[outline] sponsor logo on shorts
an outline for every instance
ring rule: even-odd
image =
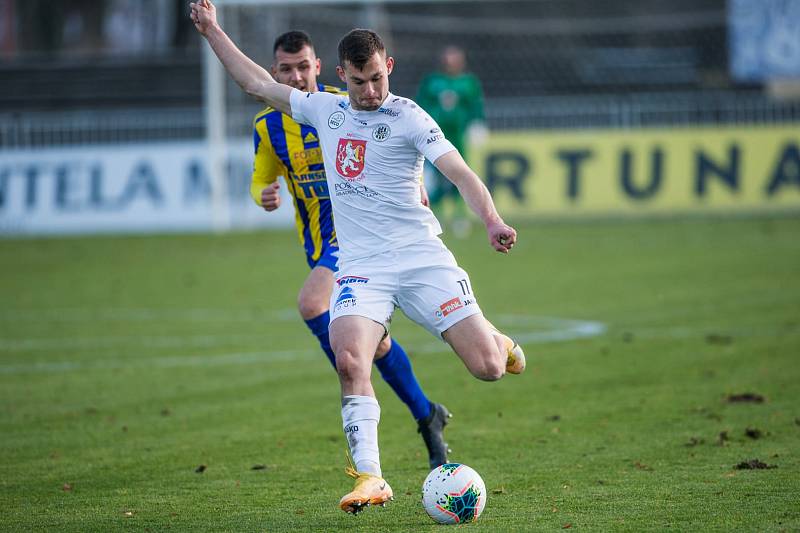
[[[455,311],[464,307],[464,305],[458,297],[456,297],[440,305],[439,307],[443,317],[445,317],[451,313]]]
[[[340,287],[344,285],[353,284],[365,284],[369,282],[369,278],[357,276],[345,276],[336,280],[336,282]]]
[[[337,311],[341,309],[352,307],[356,305],[356,298],[352,288],[349,286],[345,286],[341,291],[336,301],[334,309]]]
[[[329,128],[333,129],[337,129],[343,125],[345,120],[345,116],[344,112],[340,111],[336,111],[329,116],[328,123]]]

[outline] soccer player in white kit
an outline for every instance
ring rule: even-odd
[[[393,309],[400,307],[407,316],[449,344],[475,377],[490,382],[501,378],[505,372],[520,374],[525,368],[524,352],[512,339],[496,330],[481,314],[468,277],[439,238],[441,227],[432,212],[420,202],[419,176],[425,156],[458,188],[468,205],[484,222],[492,248],[506,254],[516,242],[516,231],[502,221],[485,186],[440,131],[436,123],[412,101],[389,93],[388,77],[395,65],[376,32],[356,28],[343,37],[339,45],[338,77],[347,84],[348,97],[321,92],[306,93],[275,82],[268,72],[246,57],[217,25],[214,6],[207,0],[190,4],[192,20],[234,80],[251,96],[317,129],[323,154],[340,248],[339,272],[331,300],[330,342],[335,353],[341,388],[343,426],[354,465],[347,473],[356,479],[354,489],[340,500],[340,509],[356,514],[368,505],[383,504],[394,496],[381,473],[377,432],[380,410],[369,376],[377,345],[386,334]]]

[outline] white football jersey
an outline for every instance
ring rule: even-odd
[[[442,155],[456,148],[444,137],[435,121],[411,100],[390,94],[377,111],[360,111],[352,109],[348,97],[324,92],[308,93],[293,89],[290,100],[293,120],[316,127],[323,155],[330,197],[333,206],[335,227],[343,261],[371,256],[408,244],[438,236],[442,231],[438,221],[430,209],[421,204],[420,183],[424,158],[434,161]]]

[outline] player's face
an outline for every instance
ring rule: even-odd
[[[388,75],[392,72],[394,61],[392,57],[386,58],[382,52],[376,52],[370,60],[360,70],[346,60],[344,66],[337,66],[337,72],[341,80],[346,83],[350,101],[354,109],[359,110],[373,111],[378,109],[387,96],[389,91]]]
[[[454,76],[464,72],[466,65],[466,59],[463,51],[458,48],[452,47],[447,47],[443,53],[441,59],[444,71],[449,74]]]
[[[273,77],[280,83],[285,84],[300,90],[308,92],[316,92],[317,88],[317,83],[316,79],[320,72],[320,60],[316,56],[314,51],[310,46],[305,46],[296,53],[290,53],[280,49],[276,50],[272,70]]]

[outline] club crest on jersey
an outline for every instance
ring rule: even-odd
[[[345,139],[340,138],[337,149],[336,162],[336,171],[343,177],[348,180],[356,180],[364,169],[365,163],[365,154],[367,141],[363,140]]]
[[[376,125],[372,132],[373,139],[379,142],[382,142],[388,139],[391,134],[391,128],[386,124],[383,123]]]

